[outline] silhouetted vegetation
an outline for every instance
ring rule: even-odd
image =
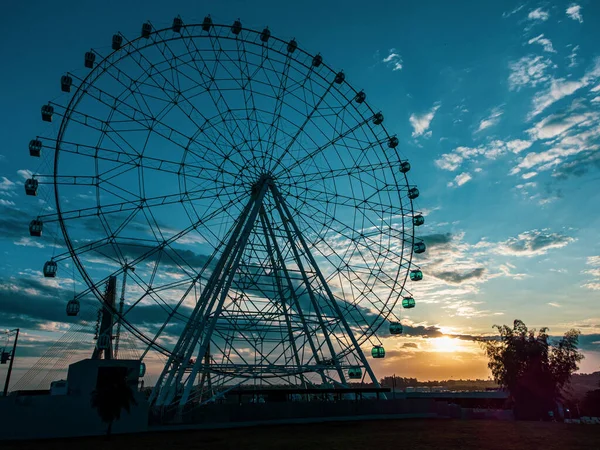
[[[545,327],[536,332],[535,328],[530,331],[522,321],[515,320],[512,328],[508,326],[493,326],[499,331],[499,339],[482,343],[489,360],[488,365],[495,380],[502,386],[509,390],[516,418],[521,419],[535,420],[548,417],[548,412],[556,410],[556,402],[562,399],[561,392],[573,373],[578,369],[578,362],[584,358],[578,350],[579,330],[569,330],[559,341],[551,343]]]
[[[129,412],[132,406],[137,405],[132,388],[128,385],[126,373],[119,371],[114,371],[106,376],[101,384],[92,392],[91,397],[92,406],[97,409],[98,414],[103,422],[107,423],[107,437],[110,437],[112,429],[113,422],[120,419],[123,410]]]

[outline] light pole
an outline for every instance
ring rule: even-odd
[[[0,356],[0,363],[4,365],[9,358],[10,361],[9,366],[5,382],[3,394],[6,397],[8,394],[8,389],[12,370],[13,366],[16,348],[18,338],[20,330],[18,328],[13,330],[7,331],[7,335],[14,332],[16,333],[11,354],[3,350]]]

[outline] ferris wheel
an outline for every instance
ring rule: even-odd
[[[402,334],[400,310],[416,306],[407,282],[422,280],[422,271],[412,263],[412,254],[425,252],[425,244],[415,238],[414,229],[425,221],[412,205],[420,191],[406,179],[411,165],[398,151],[399,139],[385,131],[383,114],[368,105],[366,93],[350,86],[343,71],[331,69],[322,55],[305,53],[294,40],[276,39],[267,28],[257,31],[243,27],[240,21],[219,26],[208,15],[201,24],[186,25],[178,16],[169,28],[157,29],[148,21],[133,41],[115,33],[108,56],[90,49],[83,61],[86,72],[67,73],[59,80],[65,99],[43,105],[42,120],[59,124],[54,137],[35,137],[29,144],[30,155],[52,162],[52,172],[35,174],[24,183],[27,195],[36,195],[47,186],[54,194],[55,210],[32,219],[29,234],[38,236],[53,223],[59,226],[67,249],[44,263],[44,277],[60,276],[62,262],[71,260],[88,287],[67,303],[67,315],[78,315],[80,299],[93,294],[109,319],[101,325],[94,355],[115,358],[114,339],[122,326],[143,345],[142,359],[161,354],[165,362],[150,399],[157,406],[209,400],[228,386],[250,383],[309,385],[325,383],[340,387],[365,378],[378,385],[368,358],[383,358],[386,352],[376,334]]]

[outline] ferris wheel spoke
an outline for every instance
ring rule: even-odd
[[[287,173],[291,172],[294,168],[303,166],[307,161],[314,159],[318,155],[328,148],[344,138],[362,127],[366,125],[372,120],[374,116],[373,116],[366,119],[336,136],[336,137],[325,144],[312,151],[300,159],[299,159],[294,162],[289,166],[282,170]],[[373,146],[379,145],[384,141],[373,142]]]
[[[351,242],[357,242],[364,241],[363,245],[366,249],[373,248],[378,248],[378,242],[372,238],[381,234],[378,230],[374,230],[372,235],[358,232],[360,239],[356,238],[357,231],[353,227],[322,210],[315,208],[314,202],[298,199],[304,208],[314,210],[316,214],[323,214],[333,225],[328,227],[331,231]],[[403,255],[396,252],[391,248],[386,250],[395,261],[401,260],[399,265],[409,267],[410,261],[403,258]],[[396,232],[398,233],[397,239],[401,239],[403,234],[401,230],[395,230],[389,227],[385,233],[392,235]],[[308,222],[304,221],[307,227],[317,236],[321,234]],[[302,217],[298,207],[289,207],[300,217]],[[334,224],[340,227],[335,229],[332,227]],[[378,226],[376,223],[372,225]],[[324,238],[323,242],[327,241]]]
[[[310,113],[306,116],[304,121],[297,130],[295,134],[273,166],[269,169],[273,174],[282,162],[284,158],[288,155],[290,150],[296,142],[299,137],[304,131],[305,128],[312,118],[327,95],[329,95],[331,89],[333,85],[333,81],[327,88],[314,105]]]
[[[202,125],[198,123],[192,118],[191,114],[187,113],[181,106],[182,101],[189,106],[194,113],[201,117],[205,124],[209,122],[207,117],[192,103],[184,96],[182,96],[176,99],[168,95],[166,90],[164,91],[167,96],[169,101],[173,103],[182,113],[186,115],[191,122],[198,128],[202,128]],[[132,58],[138,65],[140,69],[144,71],[151,80],[157,83],[157,88],[164,90],[156,81],[152,75],[142,64],[142,60],[151,66],[153,64],[140,52],[137,54],[140,58],[139,62],[136,58]],[[154,75],[159,75],[164,81],[166,85],[168,85],[178,93],[177,89],[173,84],[161,71],[157,71]],[[220,132],[218,132],[220,138],[227,142],[228,146],[232,147],[234,144],[230,141]],[[216,141],[212,141],[214,146],[220,149]]]
[[[151,197],[143,199],[127,200],[117,203],[71,210],[61,211],[60,219],[67,220],[79,219],[92,216],[121,213],[128,211],[162,206],[175,203],[190,202],[214,197],[217,194],[207,196],[205,188],[194,191],[190,191],[186,193],[180,193]],[[59,220],[59,215],[55,213],[50,214],[44,214],[37,216],[44,222],[54,222]]]
[[[127,117],[133,122],[138,124],[150,132],[152,132],[165,139],[185,151],[189,151],[189,145],[185,146],[173,139],[176,137],[180,140],[182,139],[187,142],[194,142],[193,138],[182,133],[151,115],[140,110],[123,100],[96,88],[88,90],[88,95],[90,95],[103,105],[112,108],[114,107],[101,97],[107,97],[116,104],[121,104],[133,110],[134,114],[127,114],[123,111],[119,112],[124,116]],[[104,124],[102,120],[89,115],[84,115],[78,122],[86,126],[91,126],[90,122],[94,121]],[[190,115],[181,109],[178,102],[177,105],[180,110],[197,126],[201,129],[206,128],[195,122]],[[213,144],[213,148],[206,147],[206,150],[221,150],[217,142],[209,138]],[[121,136],[117,130],[111,129],[115,134],[119,135],[124,142],[136,153],[135,149],[129,145],[128,141]],[[168,98],[170,108],[175,106],[174,99]],[[164,133],[158,129],[160,127],[165,128],[169,133]],[[103,131],[99,124],[92,128]],[[206,117],[202,116],[206,123],[210,123]],[[115,144],[120,147],[118,143],[111,138]],[[150,123],[143,123],[145,119]],[[124,73],[119,70],[119,75]],[[223,152],[220,156],[226,156]],[[114,80],[118,78],[113,75]],[[163,79],[167,80],[163,74]],[[96,95],[92,94],[97,91]],[[198,157],[201,155],[194,154]]]

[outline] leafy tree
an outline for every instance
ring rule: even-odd
[[[557,401],[561,399],[562,388],[569,380],[573,372],[578,369],[578,362],[584,358],[578,350],[579,330],[569,330],[558,342],[550,343],[546,328],[540,329],[536,337],[536,329],[529,330],[521,320],[515,320],[512,328],[506,325],[502,326],[494,325],[499,333],[499,339],[482,342],[485,352],[489,359],[488,365],[496,382],[509,390],[511,400],[514,406],[515,416],[519,419],[535,419],[546,418],[549,411],[553,411]]]
[[[102,421],[108,424],[107,433],[107,437],[110,437],[112,429],[113,422],[120,419],[121,413],[124,410],[129,413],[131,406],[137,405],[132,388],[128,383],[126,371],[116,370],[110,370],[103,378],[91,395],[91,399],[92,407],[96,408],[99,415]]]

